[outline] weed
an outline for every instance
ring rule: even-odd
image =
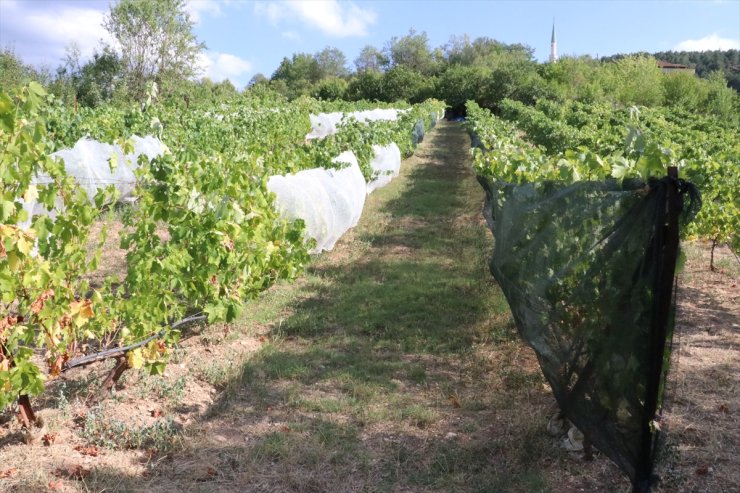
[[[438,420],[438,416],[436,412],[424,405],[411,405],[401,409],[400,414],[401,419],[409,422],[415,426],[422,429],[426,428]]]
[[[427,376],[425,368],[420,365],[416,364],[412,366],[407,370],[407,376],[410,381],[417,384],[421,384],[426,382]]]
[[[149,426],[136,427],[118,420],[106,417],[103,407],[89,411],[85,418],[81,435],[88,443],[112,449],[155,449],[159,451],[167,450],[172,447],[179,432],[179,426],[170,418],[159,420]]]
[[[141,397],[146,398],[154,395],[159,399],[166,400],[171,404],[176,404],[182,400],[186,386],[186,377],[178,377],[173,383],[160,376],[146,375],[141,379],[137,389]]]

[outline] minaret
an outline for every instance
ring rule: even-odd
[[[557,61],[558,58],[557,53],[557,44],[555,30],[554,20],[553,19],[553,24],[551,40],[551,51],[550,55],[549,60],[551,63]]]

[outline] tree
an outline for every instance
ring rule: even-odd
[[[256,85],[261,84],[268,84],[269,80],[265,75],[261,73],[257,73],[251,78],[247,84],[247,87],[250,88]]]
[[[313,85],[321,79],[321,70],[315,56],[304,53],[293,54],[291,59],[284,57],[279,66],[273,74],[271,78],[272,82],[282,81],[285,85],[287,90],[286,95],[291,100],[302,95],[307,95],[311,92]]]
[[[343,52],[337,48],[329,47],[328,46],[320,52],[316,53],[314,57],[318,66],[320,72],[321,78],[334,77],[343,77],[348,74],[348,70],[346,66],[346,58]]]
[[[428,75],[434,72],[436,68],[436,64],[429,46],[428,38],[425,32],[418,34],[412,29],[409,34],[400,38],[392,37],[387,47],[387,51],[394,67],[402,66],[417,72]]]
[[[666,105],[685,109],[691,111],[697,111],[700,105],[706,98],[707,89],[702,83],[703,81],[690,72],[685,72],[681,72],[664,74],[662,80]]]
[[[419,72],[400,64],[399,66],[394,67],[384,74],[383,81],[383,100],[388,102],[403,101],[407,101],[413,103],[419,103],[430,97],[434,94],[434,79],[430,77],[425,76]]]
[[[722,72],[720,70],[709,73],[707,83],[706,110],[722,119],[731,119],[735,112],[738,98],[737,94],[731,89],[727,87],[727,82]]]
[[[151,81],[156,81],[161,93],[167,94],[176,82],[193,77],[198,71],[198,56],[206,46],[198,41],[193,33],[193,23],[186,9],[186,0],[119,0],[111,9],[104,22],[104,26],[117,41],[121,48],[121,55],[126,81],[131,94],[135,98],[140,98],[145,94],[147,85]]]
[[[463,114],[465,103],[469,100],[481,101],[481,91],[485,86],[490,76],[490,70],[484,67],[478,66],[470,66],[458,65],[448,68],[439,78],[439,82],[437,88],[437,97],[443,99],[452,109],[454,114]]]
[[[329,101],[343,99],[348,86],[347,82],[343,79],[335,77],[330,77],[322,80],[315,86],[311,95],[316,98]]]
[[[350,82],[345,93],[345,98],[352,101],[366,100],[371,101],[380,101],[384,100],[383,92],[384,84],[384,75],[378,71],[372,70],[365,70],[358,73]]]
[[[657,61],[653,57],[643,56],[630,56],[621,59],[607,66],[607,72],[611,79],[611,91],[617,101],[626,106],[632,105],[655,106],[662,105],[664,97],[662,79],[663,74],[657,65]]]
[[[605,97],[603,88],[599,78],[603,72],[603,68],[600,63],[586,55],[578,57],[565,56],[558,59],[557,63],[549,63],[543,64],[538,67],[540,75],[545,79],[554,98],[564,101],[573,99],[585,102],[603,101]]]
[[[48,80],[48,76],[38,71],[31,66],[23,63],[21,59],[17,56],[12,48],[2,48],[0,51],[0,88],[8,92],[31,81],[38,81],[43,84]]]
[[[362,50],[354,62],[358,74],[367,71],[371,71],[378,72],[387,68],[389,61],[388,57],[376,48],[370,45],[366,45]]]

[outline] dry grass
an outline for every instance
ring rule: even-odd
[[[661,491],[702,492],[721,492],[740,491],[740,428],[737,423],[740,410],[740,292],[737,285],[740,280],[740,264],[728,248],[720,249],[714,254],[719,268],[716,273],[709,270],[709,245],[690,244],[686,246],[688,261],[679,281],[676,336],[674,340],[674,368],[669,380],[668,395],[666,456],[661,468],[666,481]]]
[[[0,426],[0,487],[1,491],[414,492],[600,492],[627,491],[629,484],[613,464],[600,454],[591,463],[565,450],[544,429],[554,403],[532,351],[519,341],[505,301],[486,268],[492,241],[479,212],[483,195],[470,170],[467,139],[455,125],[442,124],[404,165],[401,178],[370,196],[360,225],[339,242],[335,250],[316,258],[306,275],[294,284],[275,286],[248,307],[246,316],[236,324],[193,327],[187,333],[162,379],[130,372],[102,408],[87,409],[81,402],[106,370],[102,365],[54,383],[38,406],[47,426],[27,446],[12,419]],[[738,491],[737,477],[738,347],[737,272],[730,261],[720,261],[725,273],[708,273],[703,246],[692,249],[679,293],[678,362],[671,380],[667,455],[660,467],[665,480],[659,491]],[[104,268],[114,271],[121,261],[111,257]],[[44,446],[43,434],[55,434],[54,444]]]

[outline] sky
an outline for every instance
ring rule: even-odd
[[[431,49],[448,44],[451,36],[488,37],[507,43],[521,43],[533,47],[537,60],[546,61],[549,55],[552,25],[554,19],[559,54],[600,56],[641,51],[740,49],[740,0],[661,1],[617,0],[540,1],[465,0],[365,1],[307,0],[290,1],[187,0],[186,8],[195,22],[194,33],[208,47],[199,60],[202,74],[217,82],[229,78],[237,87],[243,87],[258,72],[270,77],[284,58],[296,53],[316,53],[328,46],[339,48],[346,55],[349,69],[364,46],[369,45],[382,49],[392,37],[401,37],[412,31],[427,33]],[[84,61],[104,42],[112,42],[102,24],[109,7],[109,0],[0,0],[0,48],[10,48],[26,63],[53,70],[62,63],[66,48],[73,42],[79,46]]]

